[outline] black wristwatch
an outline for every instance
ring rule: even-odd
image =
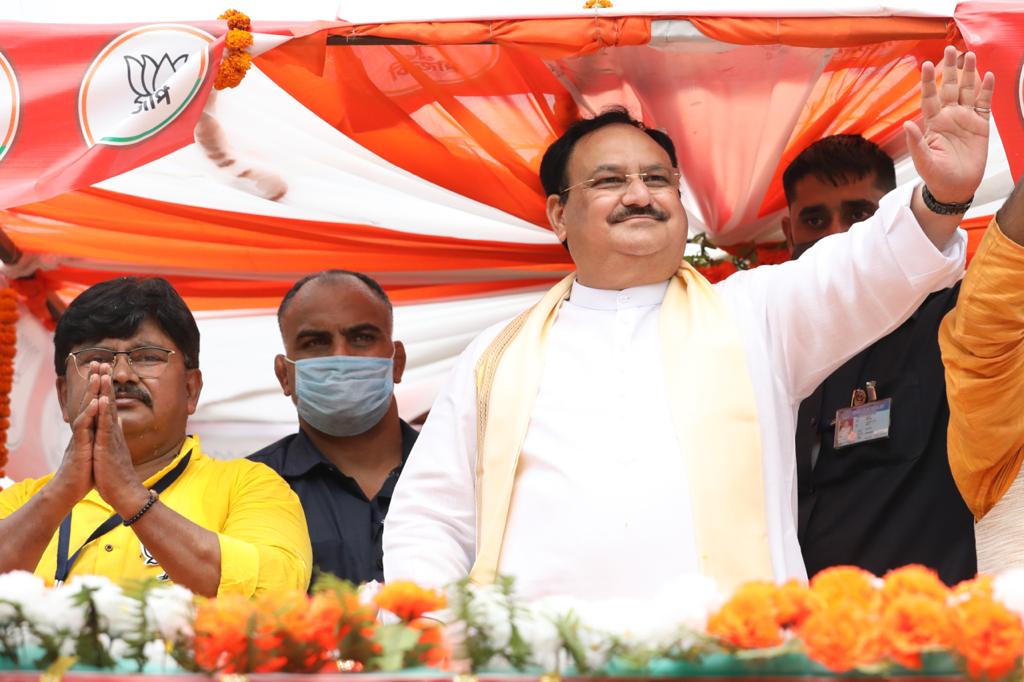
[[[973,201],[974,197],[969,198],[966,202],[958,203],[947,203],[939,202],[932,194],[926,185],[922,185],[922,198],[925,205],[929,210],[937,214],[944,215],[957,215],[966,213]]]

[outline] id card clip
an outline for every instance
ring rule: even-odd
[[[851,398],[851,407],[836,410],[834,448],[838,449],[870,441],[888,438],[891,419],[891,398],[878,400],[875,381],[867,381],[864,389],[858,388],[853,391]]]

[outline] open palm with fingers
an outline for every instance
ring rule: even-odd
[[[933,64],[925,62],[922,67],[922,107],[924,131],[911,121],[904,124],[909,150],[918,173],[933,196],[941,203],[958,203],[969,201],[982,179],[987,158],[991,105],[995,78],[990,72],[979,80],[975,55],[969,52],[964,55],[962,72],[958,73],[956,48],[947,45],[942,64],[942,87],[936,84],[936,71]]]

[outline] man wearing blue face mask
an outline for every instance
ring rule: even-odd
[[[364,274],[341,270],[326,270],[297,281],[279,305],[278,318],[286,353],[275,357],[274,369],[283,391],[296,404],[300,430],[249,457],[275,469],[299,496],[307,519],[316,570],[357,582],[383,580],[382,532],[393,489],[418,433],[399,418],[392,387],[401,380],[406,360],[403,344],[392,339],[393,315],[390,300],[377,282]]]

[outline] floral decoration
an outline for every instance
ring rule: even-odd
[[[14,359],[16,352],[16,324],[19,317],[16,292],[10,288],[1,288],[0,293],[0,477],[3,477],[8,459],[7,440],[7,432],[10,426],[10,394],[13,385],[14,371]]]
[[[227,21],[228,30],[225,40],[225,50],[214,83],[214,89],[221,90],[238,86],[241,82],[252,63],[252,57],[248,50],[253,44],[253,37],[251,33],[251,23],[249,17],[240,11],[229,9],[217,18]]]
[[[74,662],[102,669],[199,672],[207,674],[300,673],[393,671],[430,666],[455,674],[514,670],[540,676],[627,674],[638,677],[679,666],[679,676],[706,674],[710,661],[728,661],[738,675],[756,675],[769,660],[787,655],[796,662],[793,674],[819,674],[807,659],[838,675],[853,671],[878,676],[892,675],[899,667],[928,672],[931,659],[956,665],[971,678],[993,680],[1020,674],[1024,640],[1024,570],[970,580],[950,589],[930,569],[910,565],[879,578],[854,567],[834,567],[820,573],[809,583],[751,581],[724,598],[715,582],[703,576],[685,576],[646,599],[585,602],[554,596],[526,603],[517,598],[510,578],[483,587],[462,580],[446,593],[405,582],[358,587],[329,577],[319,580],[312,593],[289,591],[247,597],[194,598],[186,589],[154,581],[119,587],[104,578],[79,577],[60,587],[47,588],[38,577],[20,571],[0,576],[0,663],[59,672]]]
[[[731,247],[733,254],[715,246],[706,234],[702,233],[689,238],[684,258],[692,265],[711,283],[716,283],[741,270],[745,270],[764,265],[776,265],[790,260],[790,255],[784,243],[741,245]]]

